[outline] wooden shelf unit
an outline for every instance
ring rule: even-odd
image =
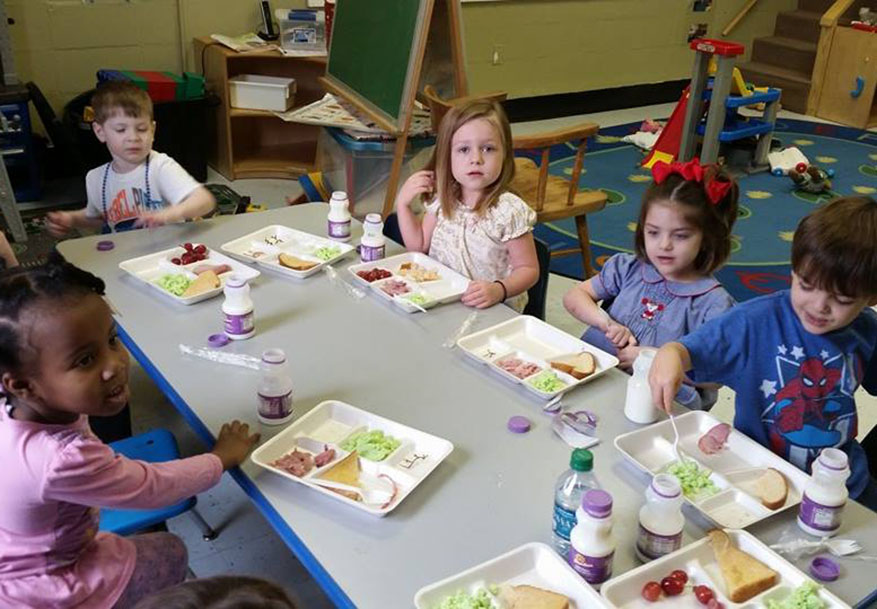
[[[232,108],[229,104],[229,79],[241,74],[254,74],[296,78],[296,89],[294,107],[301,107],[322,98],[325,91],[317,79],[325,74],[326,57],[287,57],[276,51],[240,54],[205,37],[194,39],[195,58],[200,64],[208,88],[219,97],[220,103],[215,114],[215,131],[207,158],[210,165],[230,180],[246,178],[294,178],[314,170],[317,157],[317,143],[320,130],[318,126],[286,122],[267,111]]]

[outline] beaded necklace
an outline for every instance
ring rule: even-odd
[[[106,165],[102,180],[102,185],[101,194],[103,218],[108,227],[107,216],[106,185],[107,186],[108,175],[112,161],[109,161]],[[147,207],[151,202],[151,193],[149,181],[149,171],[150,155],[148,154],[145,161],[145,183],[146,203]],[[111,226],[109,231],[113,232],[113,228]]]

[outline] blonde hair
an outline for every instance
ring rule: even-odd
[[[474,100],[453,107],[444,117],[439,127],[436,146],[429,167],[435,169],[437,194],[444,217],[451,218],[457,203],[462,197],[461,185],[455,180],[452,172],[451,153],[453,135],[465,124],[475,119],[484,119],[493,125],[499,135],[503,158],[501,172],[496,181],[488,187],[474,208],[477,213],[481,213],[496,202],[501,194],[509,189],[515,170],[511,131],[507,117],[501,106],[494,101]]]

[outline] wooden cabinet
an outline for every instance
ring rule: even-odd
[[[208,87],[221,99],[215,115],[215,127],[207,162],[229,180],[248,178],[295,178],[314,169],[317,155],[317,144],[320,127],[306,124],[285,122],[269,111],[237,109],[229,106],[229,79],[241,74],[254,74],[295,78],[297,88],[293,107],[305,106],[323,97],[324,91],[317,79],[325,73],[326,57],[287,57],[276,51],[241,54],[225,47],[208,38],[195,38],[195,59],[200,63]]]
[[[837,27],[831,42],[830,50],[820,92],[818,105],[815,113],[818,117],[865,129],[877,126],[877,53],[877,34],[848,27]]]

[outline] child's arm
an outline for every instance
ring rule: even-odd
[[[93,218],[86,215],[86,208],[74,211],[59,211],[49,212],[46,217],[46,225],[50,233],[56,237],[62,237],[69,233],[73,228],[85,228],[98,229],[102,227],[104,222],[102,218]]]
[[[67,444],[51,461],[44,491],[46,498],[91,506],[130,509],[154,509],[170,505],[210,488],[218,482],[223,470],[240,464],[259,438],[259,434],[250,434],[248,425],[236,421],[223,426],[212,453],[206,453],[192,457],[159,463],[145,463],[116,455],[111,448],[92,437],[83,437]]]
[[[141,214],[134,226],[143,227],[150,227],[179,222],[204,216],[214,209],[216,202],[212,194],[203,186],[198,186],[179,203],[156,212]]]
[[[461,298],[461,302],[465,305],[480,308],[485,308],[501,302],[506,298],[518,295],[524,292],[537,282],[539,278],[539,267],[532,232],[528,232],[506,242],[510,265],[512,269],[511,273],[502,280],[502,285],[496,282],[478,281],[471,281]]]
[[[407,250],[428,253],[432,234],[437,221],[436,215],[429,213],[425,213],[421,222],[409,207],[416,197],[434,192],[434,171],[423,170],[412,174],[405,182],[399,192],[396,202],[397,216],[404,243]]]
[[[604,332],[606,336],[619,350],[629,346],[637,345],[636,339],[631,331],[625,326],[614,321],[597,303],[598,298],[592,283],[596,278],[591,278],[571,288],[564,296],[563,303],[568,312],[579,320]],[[631,353],[634,358],[637,354]]]
[[[659,349],[651,367],[649,375],[649,381],[654,405],[670,414],[673,402],[687,371],[691,370],[692,364],[689,351],[681,343],[672,342],[666,344]]]
[[[0,258],[4,261],[7,268],[18,266],[18,261],[9,243],[4,234],[0,231]]]

